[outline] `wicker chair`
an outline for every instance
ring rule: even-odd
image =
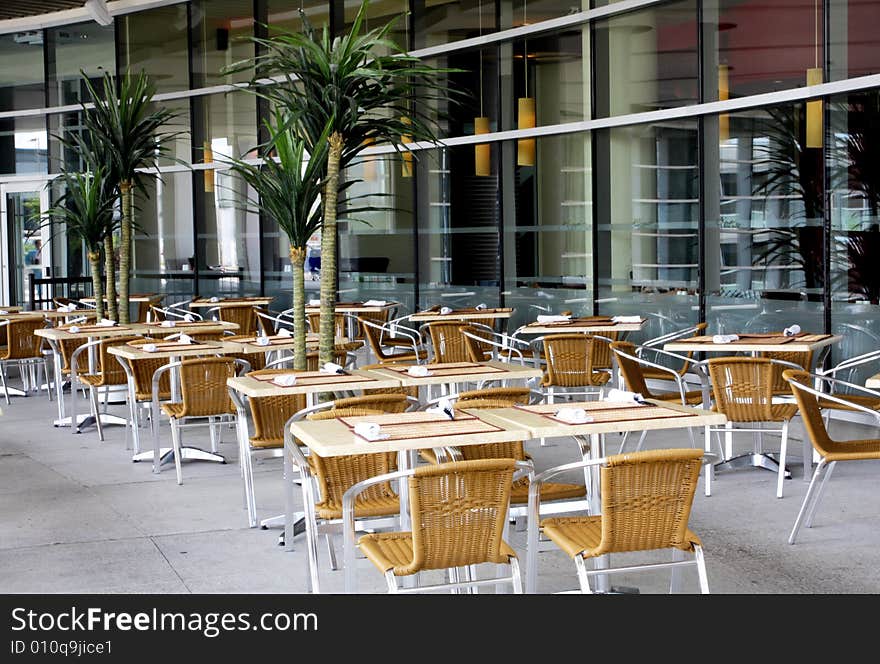
[[[427,329],[431,342],[433,356],[431,361],[437,363],[483,361],[491,359],[491,349],[482,348],[480,343],[463,335],[461,329],[465,329],[472,334],[477,334],[480,328],[475,325],[463,325],[461,321],[435,321],[424,324],[423,330]]]
[[[167,358],[146,358],[133,360],[116,356],[126,374],[128,387],[127,395],[134,453],[138,454],[140,449],[141,410],[149,416],[152,402],[152,381],[154,373],[160,369],[168,363]],[[171,397],[170,373],[162,373],[158,384],[157,397],[160,401],[168,401]],[[129,341],[128,345],[135,346],[144,345],[155,341],[147,338],[136,338]],[[154,425],[153,418],[149,418],[150,426]]]
[[[532,341],[537,360],[542,347],[546,363],[544,376],[541,383],[549,403],[553,403],[556,389],[561,389],[568,393],[587,395],[596,395],[601,399],[604,393],[604,389],[611,377],[610,367],[611,363],[609,342],[607,338],[581,333],[548,335]]]
[[[208,425],[211,439],[211,453],[221,459],[217,453],[219,438],[218,421],[222,418],[228,418],[233,421],[236,417],[236,410],[230,398],[226,385],[227,379],[250,369],[247,362],[237,358],[217,357],[200,357],[167,364],[154,374],[153,381],[161,380],[162,373],[178,368],[180,378],[181,402],[170,401],[161,405],[161,411],[170,418],[177,484],[182,484],[181,453],[182,455],[181,428]],[[188,422],[192,419],[207,421]]]
[[[267,361],[267,352],[262,350],[251,353],[225,353],[225,357],[239,358],[248,362],[252,371],[265,368]],[[242,334],[240,335],[223,336],[222,340],[232,342],[244,340],[254,341],[254,334]],[[271,347],[266,347],[266,350],[271,350]]]
[[[530,491],[527,575],[527,592],[535,592],[537,565],[537,548],[539,533],[548,538],[575,561],[581,592],[591,593],[590,576],[668,568],[673,569],[669,592],[679,591],[678,569],[685,565],[695,565],[698,571],[700,591],[705,594],[709,592],[701,540],[687,527],[702,464],[703,451],[688,449],[667,449],[632,453],[556,466],[534,477]],[[539,520],[541,485],[559,473],[596,465],[600,465],[601,515],[556,517]],[[586,560],[612,554],[655,551],[673,549],[673,561],[587,569]],[[686,554],[694,554],[691,559],[681,559]]]
[[[418,332],[397,326],[394,333],[402,336],[399,338],[392,336],[392,330],[387,325],[380,325],[359,316],[359,321],[370,349],[380,365],[397,362],[411,362],[419,363],[428,358],[428,351],[422,347]]]
[[[797,414],[797,406],[791,403],[778,403],[773,399],[777,367],[794,368],[790,364],[766,358],[740,357],[714,357],[695,365],[704,379],[711,383],[712,404],[711,409],[724,414],[729,422],[723,427],[709,427],[710,431],[725,432],[725,463],[731,466],[735,465],[732,458],[732,438],[734,431],[757,434],[754,452],[739,457],[777,472],[776,497],[783,498],[783,482],[787,472],[785,465],[790,420]],[[763,434],[772,430],[758,426],[765,423],[781,425],[775,430],[781,434],[779,457],[775,464],[767,462],[771,458],[762,452]],[[809,441],[804,439],[804,476],[810,475],[811,453]],[[708,394],[708,386],[704,384],[704,394]],[[704,403],[704,407],[710,407],[709,403]],[[749,427],[733,425],[754,425]]]
[[[143,323],[152,320],[152,313],[154,308],[159,306],[165,296],[164,294],[158,294],[146,301],[138,303],[138,310],[137,317],[135,322]]]
[[[292,465],[302,476],[302,490],[309,561],[310,580],[312,592],[321,592],[317,560],[317,542],[320,535],[325,534],[331,569],[338,568],[333,537],[341,530],[343,511],[343,496],[348,489],[367,479],[395,471],[397,467],[397,454],[392,452],[370,453],[332,457],[322,457],[312,452],[305,456],[302,449],[290,439],[290,423],[301,419],[320,420],[359,416],[384,414],[382,410],[368,408],[347,407],[333,408],[307,413],[302,411],[292,416],[284,425],[285,447]],[[360,528],[391,528],[399,522],[400,499],[389,481],[378,482],[353,504],[353,518],[357,517]]]
[[[531,362],[530,346],[528,342],[514,337],[492,331],[482,326],[470,325],[461,325],[460,331],[466,345],[469,361],[476,362],[492,359],[507,362],[515,362],[521,365],[526,366],[526,353],[529,353],[529,361]]]
[[[844,409],[862,413],[876,421],[880,420],[880,414],[874,409],[865,407],[850,399],[850,395],[836,395],[817,390],[813,386],[817,376],[804,371],[787,369],[783,373],[783,377],[790,385],[799,409],[809,441],[820,458],[788,539],[789,544],[794,544],[802,524],[810,528],[824,489],[838,461],[857,461],[880,460],[880,438],[838,441],[830,438],[822,416],[821,403],[835,403]]]
[[[235,323],[238,327],[234,334],[242,335],[247,334],[251,335],[256,334],[258,327],[258,319],[256,315],[256,311],[265,311],[264,309],[256,307],[251,304],[236,306],[227,306],[217,307],[214,313],[219,321]]]
[[[334,313],[334,335],[337,337],[348,337],[348,322],[347,315],[343,313]],[[320,329],[320,314],[316,312],[306,312],[309,330],[314,333],[318,333]]]
[[[694,350],[670,358],[665,354],[659,354],[658,348],[665,344],[673,341],[703,334],[707,327],[707,323],[701,322],[690,327],[673,332],[645,341],[636,348],[637,353],[641,358],[643,353],[648,353],[650,358],[646,358],[663,367],[662,369],[643,365],[642,372],[646,380],[669,380],[669,374],[664,368],[668,367],[674,369],[681,379],[685,377],[693,364]],[[680,357],[681,361],[674,358]]]
[[[408,481],[412,532],[371,533],[360,537],[356,545],[385,577],[390,593],[444,590],[510,582],[515,593],[522,593],[522,585],[516,553],[503,538],[509,505],[510,491],[517,470],[528,473],[532,464],[511,459],[488,459],[423,466],[362,481],[345,492],[343,502],[347,554],[353,555],[354,533],[354,514],[357,498],[394,478]],[[416,587],[399,587],[398,579],[429,570],[447,570],[448,583]],[[476,566],[485,563],[510,566],[506,576],[477,579]],[[353,560],[346,560],[346,570],[353,572]]]
[[[794,352],[773,351],[760,353],[759,357],[775,360],[780,362],[798,366],[809,372],[812,368],[813,360],[813,355],[812,351]],[[788,367],[784,364],[775,364],[773,374],[773,396],[777,398],[782,398],[793,402],[793,396],[790,385],[784,378],[782,374]]]
[[[79,346],[74,352],[71,358],[71,363],[77,367],[81,366],[82,361],[79,356],[86,356],[95,348],[97,352],[97,364],[95,373],[80,374],[76,371],[71,371],[71,420],[73,433],[81,433],[81,423],[77,422],[76,407],[76,386],[77,380],[89,388],[91,414],[94,418],[100,441],[104,441],[103,424],[99,411],[98,392],[100,388],[104,388],[105,396],[111,387],[128,385],[127,375],[124,369],[115,356],[111,355],[107,350],[113,346],[122,345],[140,338],[136,336],[121,336],[97,340]]]
[[[34,335],[35,330],[45,327],[45,320],[39,316],[29,316],[22,318],[10,318],[0,322],[0,329],[6,333],[6,347],[0,347],[0,375],[6,403],[10,403],[8,385],[8,367],[13,364],[18,367],[23,383],[25,393],[32,388],[30,376],[31,369],[36,369],[34,378],[36,390],[42,384],[41,373],[46,376],[48,381],[48,369],[47,356],[42,352],[43,339]],[[47,390],[49,399],[52,399],[52,390]]]

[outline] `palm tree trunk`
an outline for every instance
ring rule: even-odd
[[[293,302],[294,334],[294,360],[293,365],[295,370],[303,370],[307,369],[306,352],[305,296],[304,289],[304,266],[306,255],[306,248],[291,246],[289,251],[291,260],[293,279]]]
[[[108,317],[114,320],[120,321],[117,308],[117,299],[115,279],[115,259],[112,235],[108,235],[104,237],[106,294]]]
[[[120,183],[121,203],[121,227],[119,269],[119,323],[129,323],[129,277],[131,260],[132,238],[132,182],[128,180]]]
[[[99,248],[88,250],[88,258],[91,270],[91,274],[93,285],[93,292],[96,304],[96,311],[98,320],[104,317],[104,291],[101,276],[100,253]]]
[[[323,220],[321,244],[320,296],[319,353],[319,363],[333,362],[334,356],[336,284],[336,258],[337,210],[339,167],[343,148],[343,138],[339,132],[333,132],[329,138],[330,147],[327,160],[327,177],[323,200]]]

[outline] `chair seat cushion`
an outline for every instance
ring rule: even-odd
[[[646,380],[665,380],[670,381],[674,379],[670,372],[643,366],[641,368],[641,373]],[[674,371],[680,375],[684,373],[680,371],[670,369],[670,371]]]
[[[387,495],[358,501],[355,505],[355,518],[377,517],[384,516],[393,516],[399,514],[400,506],[400,499],[396,494]],[[323,501],[315,505],[317,516],[323,519],[342,519],[342,505],[334,502]]]
[[[79,381],[87,385],[95,387],[103,385],[103,376],[100,374],[79,374],[77,377]]]
[[[540,526],[543,533],[572,558],[578,555],[588,558],[601,553],[594,553],[602,539],[602,516],[593,516],[554,517],[542,520]],[[694,545],[702,545],[699,537],[688,529],[683,542],[679,543],[675,548],[689,552],[693,551]],[[634,541],[632,551],[646,550],[645,546],[640,548]]]
[[[547,482],[541,485],[540,497],[542,502],[547,501],[580,498],[586,496],[586,490],[585,486],[580,484],[558,483]],[[513,504],[526,504],[528,501],[528,496],[529,482],[527,477],[524,477],[512,484],[510,502]]]
[[[165,403],[160,406],[163,413],[170,417],[179,418],[182,414],[184,410],[184,406],[183,403]]]
[[[251,447],[257,449],[274,449],[283,448],[284,443],[283,438],[268,438],[250,437],[249,442]]]
[[[703,394],[701,390],[685,391],[685,399],[687,405],[698,405],[703,403]],[[651,397],[659,400],[680,403],[681,397],[680,393],[676,391],[677,392],[669,392],[653,393],[652,391]]]
[[[152,392],[136,392],[135,396],[137,401],[142,402],[152,401]],[[167,400],[171,398],[170,390],[166,391],[159,391],[158,396],[159,400]]]
[[[358,541],[359,548],[370,561],[382,572],[393,570],[395,575],[407,575],[412,573],[405,570],[411,566],[413,558],[413,549],[412,534],[408,532],[389,532],[364,535]],[[516,553],[506,542],[501,541],[500,556],[498,560],[473,561],[474,564],[481,562],[490,562],[498,564],[508,563],[511,558],[516,558]]]
[[[426,359],[428,355],[427,350],[419,349],[417,357],[414,352],[404,353],[384,353],[381,359],[381,363],[387,363],[411,361]]]

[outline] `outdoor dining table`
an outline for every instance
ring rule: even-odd
[[[292,353],[295,347],[295,341],[292,335],[277,335],[261,336],[256,335],[252,337],[233,340],[224,340],[224,344],[236,350],[232,351],[247,354],[262,352],[279,354],[283,351],[288,351]],[[307,350],[313,350],[317,348],[319,343],[319,333],[307,333],[305,341]],[[349,337],[335,337],[334,344],[338,346],[350,343]]]
[[[833,345],[842,339],[842,335],[800,333],[786,337],[782,332],[760,333],[743,332],[736,334],[738,339],[724,343],[717,343],[713,341],[718,335],[702,335],[668,342],[663,346],[663,350],[675,353],[693,352],[731,353],[742,352],[757,355],[763,352],[813,352],[813,367],[803,367],[809,372],[821,364]]]
[[[615,321],[614,317],[602,316],[586,316],[584,317],[573,317],[566,321],[542,322],[535,321],[522,326],[512,333],[514,337],[526,334],[549,334],[582,333],[595,334],[605,332],[616,332],[621,333],[621,339],[627,333],[641,330],[648,320],[642,317],[638,322]]]
[[[374,301],[374,304],[368,301],[335,302],[334,307],[334,314],[348,314],[346,317],[346,336],[350,339],[355,339],[357,336],[357,323],[356,319],[359,314],[378,314],[399,307],[400,303],[396,301]],[[315,315],[320,313],[320,305],[306,304],[305,311],[308,316],[310,314]]]
[[[704,427],[704,444],[706,453],[710,453],[710,427],[724,424],[727,420],[724,414],[667,402],[649,399],[642,403],[604,400],[532,405],[480,410],[483,421],[503,426],[518,428],[527,433],[527,440],[553,437],[572,436],[578,439],[583,460],[605,457],[605,435],[609,433],[637,432],[699,427]],[[599,467],[595,465],[585,469],[585,481],[590,488],[589,495],[591,514],[599,514],[601,510]],[[535,551],[529,551],[526,568],[526,592],[534,592],[537,571]],[[571,423],[556,415],[563,408],[584,410],[590,421]],[[706,463],[704,470],[704,487],[706,496],[711,495],[711,483],[714,467]],[[529,542],[537,541],[537,521],[530,513],[528,520]],[[607,583],[607,577],[599,577],[602,583]]]
[[[245,398],[255,398],[301,394],[305,396],[308,406],[313,405],[316,395],[320,393],[365,389],[383,389],[399,387],[400,383],[398,379],[367,370],[354,369],[342,374],[332,374],[319,371],[305,371],[291,372],[296,378],[296,384],[287,386],[277,384],[274,379],[283,374],[277,374],[260,377],[250,376],[240,376],[232,377],[227,380],[230,396],[237,411],[236,426],[240,459],[243,464],[250,464],[248,426],[249,414]],[[247,504],[249,527],[257,526],[256,507],[252,500],[253,494],[252,487],[246,486]],[[285,532],[284,541],[292,547],[293,537],[293,524]],[[251,476],[249,469],[245,469],[245,482],[249,483]]]
[[[134,294],[130,294],[128,298],[130,303],[136,303],[149,302],[158,296],[158,293],[136,293]],[[92,296],[79,298],[79,301],[92,304],[96,303],[96,297]],[[106,295],[102,299],[106,302],[107,300]],[[117,302],[119,298],[117,294]]]
[[[107,352],[117,357],[132,361],[161,358],[167,359],[169,364],[179,361],[186,357],[215,356],[234,351],[219,341],[198,341],[183,343],[177,340],[163,340],[159,339],[152,344],[155,349],[150,351],[144,349],[146,344],[110,346]],[[133,463],[152,458],[154,474],[161,472],[161,466],[174,460],[173,448],[161,449],[159,436],[160,406],[158,399],[151,399],[152,441],[152,450],[140,453],[139,434],[136,421],[131,422],[133,432],[134,446]],[[184,446],[181,449],[181,460],[204,460],[225,463],[225,458],[221,455],[194,447]],[[170,373],[171,401],[178,401],[180,397],[180,388],[179,377],[176,371]],[[131,373],[126,371],[130,399],[134,399],[135,389]]]
[[[257,306],[266,306],[273,301],[274,296],[245,296],[241,297],[226,297],[222,298],[218,297],[198,298],[188,303],[190,308],[237,307],[248,305]]]
[[[529,432],[516,425],[490,422],[479,409],[459,411],[451,421],[445,414],[420,411],[391,414],[340,418],[317,421],[302,420],[291,424],[291,437],[286,437],[285,445],[301,443],[320,456],[328,457],[377,452],[396,452],[398,456],[398,470],[406,470],[412,467],[415,453],[419,450],[478,444],[523,441],[529,437]],[[343,544],[345,591],[352,594],[356,588],[355,543],[351,533],[346,531]],[[292,534],[293,520],[293,468],[290,450],[285,449],[284,457],[286,482],[285,489],[287,518],[286,527]],[[389,437],[381,440],[369,441],[355,434],[354,428],[357,423],[365,421],[377,423]],[[400,526],[402,530],[410,529],[407,482],[401,482],[398,489],[400,501]],[[308,540],[309,557],[315,556],[315,542]],[[311,570],[317,570],[317,564],[311,564]],[[318,583],[314,579],[311,587],[316,588]],[[311,538],[310,530],[306,529],[307,538]]]

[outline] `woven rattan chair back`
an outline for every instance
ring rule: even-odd
[[[183,407],[178,417],[199,417],[236,414],[227,389],[227,379],[236,375],[236,363],[234,358],[219,357],[183,360],[179,368],[182,403]]]
[[[459,326],[459,332],[468,332],[471,336],[461,335],[465,348],[467,356],[467,361],[476,362],[480,362],[492,359],[495,349],[493,345],[487,341],[485,344],[473,337],[488,336],[485,328],[469,324]]]
[[[665,449],[609,456],[600,471],[601,493],[601,540],[598,546],[589,553],[593,556],[620,552],[643,551],[672,547],[688,551],[694,550],[687,536],[689,518],[702,464],[703,451],[692,449]]]
[[[796,351],[792,352],[774,351],[761,353],[759,357],[792,363],[801,366],[804,370],[809,371],[812,366],[813,353],[810,351]],[[773,370],[773,393],[776,395],[786,395],[791,394],[791,388],[789,384],[783,376],[783,372],[787,369],[784,365],[774,365]]]
[[[721,357],[709,359],[707,363],[716,410],[722,413],[732,422],[754,422],[775,421],[771,407],[772,403],[774,379],[774,366],[770,359],[761,358]]]
[[[835,445],[828,432],[817,397],[810,393],[790,386],[789,390],[793,393],[802,419],[803,425],[812,445],[821,456],[825,457],[834,449]],[[808,387],[812,386],[812,377],[808,372],[791,369],[784,369],[783,378]]]
[[[603,332],[602,335],[605,339],[599,338],[595,338],[592,350],[592,365],[594,369],[610,369],[612,366],[612,352],[610,347],[610,343],[618,340],[619,332]]]
[[[144,358],[135,360],[126,360],[129,364],[132,374],[135,390],[136,399],[143,401],[150,400],[152,396],[152,379],[155,372],[169,362],[166,358]],[[170,372],[166,371],[161,374],[159,378],[158,395],[159,399],[169,399],[171,394]],[[142,345],[155,342],[150,339],[136,339],[129,342],[129,345]]]
[[[403,413],[410,405],[410,403],[405,395],[401,394],[383,394],[369,393],[362,396],[351,397],[336,399],[333,403],[333,409],[354,408],[366,408],[380,411],[386,413]]]
[[[636,347],[632,342],[616,341],[610,344],[611,351],[615,354],[618,367],[623,377],[626,389],[632,392],[639,393],[645,398],[652,398],[652,394],[648,386],[642,371],[642,366],[636,361],[630,358],[636,355]],[[617,350],[627,355],[622,355],[616,352]]]
[[[86,339],[71,339],[69,340],[61,340],[59,344],[62,362],[62,374],[69,374],[70,370],[70,359],[78,347],[88,342]],[[88,353],[84,352],[77,355],[77,365],[76,369],[78,374],[88,373]]]
[[[249,407],[254,427],[254,433],[250,440],[263,446],[272,445],[279,447],[283,446],[284,425],[291,416],[306,407],[306,396],[302,394],[293,394],[262,397],[252,397],[248,399]],[[247,376],[271,376],[290,373],[291,369],[262,369],[249,372]]]
[[[321,369],[321,364],[319,361],[319,351],[307,351],[306,356],[306,369],[309,371],[317,371]],[[341,366],[345,366],[348,359],[347,350],[343,347],[338,345],[334,347],[333,356],[333,362]]]
[[[142,323],[147,321],[148,315],[153,318],[155,312],[153,310],[160,305],[165,296],[163,295],[157,295],[146,301],[138,303],[138,310],[136,322]]]
[[[257,318],[255,311],[258,309],[252,305],[243,305],[239,306],[229,306],[219,307],[217,315],[220,321],[235,323],[238,325],[237,334],[255,334],[257,330]]]
[[[334,335],[337,337],[346,337],[347,335],[346,318],[344,314],[340,313],[336,313],[334,316]],[[310,331],[314,333],[318,333],[320,328],[320,313],[308,312],[307,317]]]
[[[596,366],[594,362],[595,355],[601,347],[607,347],[607,342],[598,339],[592,335],[579,333],[569,334],[548,335],[544,337],[543,346],[546,359],[546,369],[542,385],[566,387],[598,386],[604,384],[597,381]]]
[[[460,331],[461,321],[434,321],[426,324],[430,337],[433,350],[433,361],[442,363],[451,362],[465,362],[472,361],[466,343],[467,339]]]
[[[5,327],[7,334],[7,344],[4,355],[0,355],[0,359],[5,360],[32,359],[42,357],[42,338],[36,336],[34,332],[45,327],[45,322],[42,317],[34,316],[20,319],[10,319]]]
[[[320,492],[320,506],[327,510],[341,513],[343,493],[356,483],[377,475],[393,472],[397,470],[397,454],[393,452],[372,453],[327,457],[321,457],[312,451],[307,458]],[[306,417],[310,420],[324,420],[337,418],[384,414],[384,411],[360,407],[346,407],[314,412]],[[391,482],[383,482],[370,487],[360,494],[355,501],[356,509],[359,504],[385,499],[392,499],[396,497]]]
[[[386,351],[381,344],[380,337],[381,333],[378,328],[368,325],[361,325],[365,338],[372,352],[379,361],[380,365],[384,361],[393,360],[393,354]]]
[[[515,463],[514,459],[489,459],[474,461],[465,461],[417,467],[408,481],[410,494],[410,511],[412,519],[413,557],[410,566],[395,569],[395,574],[410,574],[429,569],[443,569],[483,563],[509,563],[509,555],[502,550]]]
[[[225,356],[235,358],[242,359],[248,362],[252,370],[256,371],[265,368],[266,362],[266,352],[261,351],[250,353],[226,353]],[[253,340],[255,335],[229,335],[222,338],[225,341]]]
[[[127,377],[123,368],[116,356],[108,352],[110,347],[124,345],[131,341],[136,341],[141,339],[141,337],[133,336],[127,336],[123,337],[116,337],[101,340],[98,346],[99,368],[101,380],[93,386],[99,386],[122,385],[127,384]],[[86,355],[84,351],[81,355]]]

